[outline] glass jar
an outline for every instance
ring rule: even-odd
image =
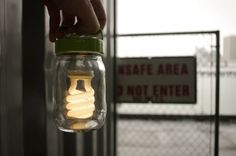
[[[53,100],[54,106],[53,111],[54,117],[59,129],[67,132],[86,131],[100,128],[104,124],[106,113],[105,81],[105,68],[102,60],[103,48],[103,44],[102,40],[94,37],[69,36],[59,40],[55,42],[56,60],[54,81],[53,88]]]

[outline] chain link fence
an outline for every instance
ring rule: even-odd
[[[121,119],[118,123],[119,130],[118,133],[118,156],[126,156],[130,155],[141,156],[145,155],[146,156],[205,156],[210,155],[211,151],[211,136],[208,131],[211,131],[211,125],[207,122],[196,121],[188,120],[177,121],[163,120],[131,120]]]
[[[215,99],[216,86],[215,85],[216,80],[215,71],[216,61],[215,63],[216,43],[216,37],[214,33],[204,34],[198,33],[200,34],[188,34],[164,35],[166,34],[147,36],[122,36],[118,37],[118,48],[117,55],[119,58],[128,57],[143,57],[184,56],[195,56],[197,59],[197,104],[174,104],[170,103],[166,104],[156,103],[117,103],[117,156],[129,156],[133,155],[138,156],[212,156],[214,153],[214,129]],[[144,43],[142,45],[138,44],[140,42]],[[119,82],[119,75],[117,79]]]

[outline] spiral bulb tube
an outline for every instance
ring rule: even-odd
[[[89,118],[92,116],[95,109],[95,105],[94,103],[95,101],[94,92],[95,94],[94,90],[91,85],[92,75],[68,75],[68,76],[70,80],[70,86],[68,90],[67,94],[65,97],[65,106],[66,110],[65,113],[68,118],[72,118],[83,119]],[[80,80],[81,80],[83,85],[82,88],[83,89],[78,90],[77,88],[78,84],[77,82]]]

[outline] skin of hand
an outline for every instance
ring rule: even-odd
[[[50,18],[49,23],[49,40],[54,43],[57,39],[61,38],[67,34],[75,33],[79,35],[94,34],[98,33],[98,32],[104,28],[106,21],[106,17],[104,9],[102,4],[100,0],[43,0],[45,5],[46,5]]]

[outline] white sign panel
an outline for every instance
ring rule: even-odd
[[[196,57],[160,57],[158,58],[121,58],[117,60],[117,102],[143,103],[145,102],[162,103],[196,103]]]

